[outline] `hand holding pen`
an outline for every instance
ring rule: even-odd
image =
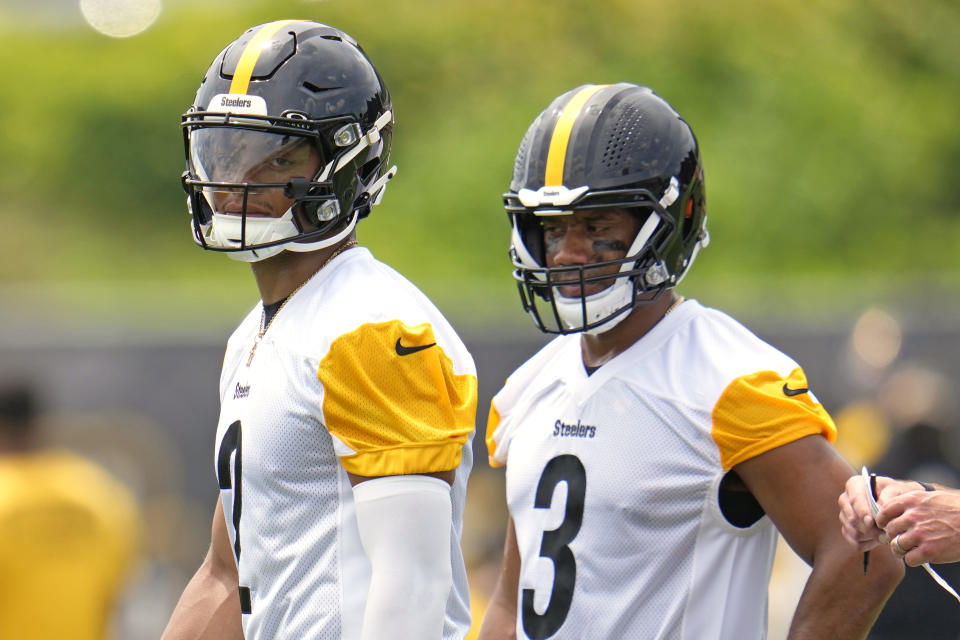
[[[860,478],[853,477],[847,481],[847,491],[838,498],[841,509],[840,514],[843,535],[846,539],[864,550],[864,574],[868,570],[870,549],[880,544],[887,536],[884,530],[880,529],[875,519],[880,510],[877,502],[878,494],[876,474],[870,474],[865,465],[861,471]],[[923,567],[935,582],[960,602],[960,595],[927,563],[923,563]],[[902,559],[904,550],[899,546],[899,535],[890,542],[891,550]],[[862,482],[862,489],[858,491],[851,491],[853,482]],[[860,502],[859,496],[865,496],[866,510]],[[933,489],[922,483],[917,483],[927,490]]]
[[[872,516],[875,516],[879,509],[876,501],[877,495],[877,478],[876,474],[870,473],[865,465],[861,468],[861,477],[863,477],[866,493]],[[870,550],[866,550],[863,555],[863,571],[865,575],[868,571]],[[876,526],[874,521],[874,528]]]

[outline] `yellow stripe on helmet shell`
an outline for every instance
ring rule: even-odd
[[[545,173],[545,186],[562,186],[565,161],[568,146],[573,127],[584,106],[591,96],[608,85],[587,85],[580,89],[571,99],[563,109],[556,123],[549,146]]]
[[[239,60],[232,80],[229,92],[231,94],[246,94],[248,89],[254,68],[266,44],[280,29],[294,21],[290,20],[283,20],[264,24],[248,43]]]

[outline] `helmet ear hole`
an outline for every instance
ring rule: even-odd
[[[201,224],[208,224],[212,219],[214,210],[207,198],[204,194],[200,193],[193,196],[192,200],[196,202],[195,207],[191,201],[192,209],[199,209],[199,211],[193,211],[193,215],[196,215]]]
[[[517,216],[516,223],[518,227],[522,241],[531,257],[541,266],[546,267],[546,259],[545,246],[542,227],[539,220],[535,216],[528,214],[522,214]]]
[[[703,195],[695,190],[686,201],[685,212],[681,227],[681,238],[683,243],[687,243],[697,231],[698,227],[697,221],[702,219],[705,206]]]
[[[684,241],[688,239],[694,228],[692,215],[691,215],[693,207],[693,197],[687,200],[686,210],[691,212],[684,215],[681,226],[681,237]]]
[[[378,176],[379,169],[381,165],[381,160],[379,156],[371,159],[361,166],[358,172],[361,184],[367,186],[373,182]]]
[[[319,218],[318,216],[319,202],[301,202],[296,204],[292,207],[293,215],[293,221],[299,232],[303,233],[314,230],[319,226]]]

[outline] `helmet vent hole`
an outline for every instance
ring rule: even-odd
[[[633,170],[630,164],[631,158],[629,152],[640,129],[643,115],[642,111],[634,105],[628,105],[624,109],[608,137],[601,161],[604,167],[611,173],[618,175],[627,175]]]
[[[308,90],[314,93],[320,93],[329,89],[321,87],[313,83],[308,81],[304,81],[302,86]]]
[[[514,176],[519,177],[524,170],[527,164],[528,148],[529,148],[530,136],[526,135],[522,140],[515,159],[514,168]]]

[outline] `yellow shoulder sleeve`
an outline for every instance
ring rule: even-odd
[[[495,432],[500,423],[500,415],[492,399],[487,421],[485,442],[487,447],[489,465],[494,468],[504,466],[503,464],[496,460],[495,456],[497,445],[495,437]]]
[[[712,412],[712,436],[719,449],[722,465],[725,471],[745,460],[808,435],[820,434],[832,442],[836,440],[836,427],[830,416],[809,390],[804,372],[798,367],[785,378],[773,371],[762,371],[737,378],[721,394]]]
[[[335,339],[319,366],[318,376],[324,388],[323,413],[328,431],[355,453],[341,458],[344,469],[357,475],[376,476],[441,472],[455,469],[460,463],[461,449],[474,427],[477,398],[477,378],[471,374],[455,374],[451,360],[436,341],[432,327],[427,323],[411,327],[394,320],[389,322],[365,324]]]

